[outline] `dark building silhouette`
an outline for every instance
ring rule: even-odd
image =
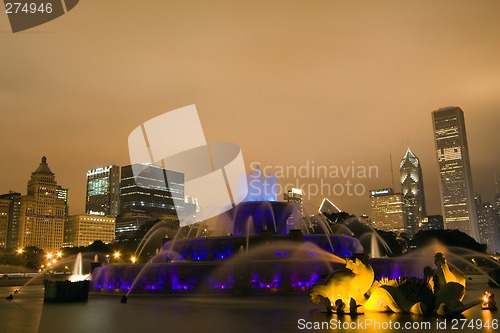
[[[441,215],[430,215],[426,218],[428,218],[428,229],[431,230],[440,230],[444,229],[443,216]]]

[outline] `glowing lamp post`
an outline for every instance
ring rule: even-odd
[[[483,293],[482,306],[481,304],[482,309],[489,310],[494,310],[497,308],[496,303],[494,299],[494,294],[492,294],[488,291],[486,291]]]

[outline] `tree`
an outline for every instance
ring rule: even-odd
[[[100,240],[97,240],[93,242],[93,243],[86,247],[86,251],[84,252],[96,252],[107,253],[111,251],[111,249],[110,245],[106,244]]]
[[[402,254],[404,249],[404,240],[399,238],[398,235],[394,232],[390,231],[386,231],[375,229],[378,235],[379,235],[389,248],[391,253],[386,254],[389,256],[397,256]]]
[[[0,252],[0,265],[5,265],[20,266],[24,265],[24,260],[23,256],[12,252],[13,251],[4,251]]]
[[[45,254],[44,250],[39,248],[35,246],[28,246],[24,248],[24,253],[23,251],[24,256],[25,264],[26,267],[32,269],[39,269],[39,268],[43,263],[45,259]]]
[[[458,230],[445,229],[447,230],[430,230],[420,231],[416,234],[411,242],[411,247],[421,247],[429,245],[432,242],[436,240],[448,247],[460,247],[469,249],[475,251],[481,252],[485,252],[487,245],[478,243],[475,239],[464,233]]]
[[[343,212],[324,213],[323,211],[323,215],[328,219],[330,223],[334,224],[338,223],[342,223],[349,218],[355,216],[345,211],[341,211]]]

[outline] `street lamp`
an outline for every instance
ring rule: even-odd
[[[121,252],[115,251],[114,254],[114,258],[117,259],[119,258],[121,254],[119,253]]]
[[[16,250],[17,254],[21,254],[25,251],[21,248],[19,248]]]
[[[138,259],[134,256],[133,255],[130,259],[133,265],[134,264],[135,264],[137,260]]]

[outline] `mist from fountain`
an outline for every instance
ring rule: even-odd
[[[55,267],[53,266],[47,266],[44,268],[39,270],[38,274],[37,274],[24,283],[21,287],[15,291],[16,294],[23,290],[25,288],[33,283],[34,281],[41,280],[46,277],[44,276],[57,267],[65,267],[67,263],[68,264],[72,262],[75,258],[74,256],[70,256],[59,261]],[[76,264],[76,260],[74,263]]]
[[[250,248],[248,252],[241,246],[237,254],[226,260],[193,262],[188,260],[183,260],[179,253],[174,253],[165,248],[144,265],[133,265],[123,266],[119,269],[119,273],[112,278],[105,279],[102,274],[106,274],[105,270],[97,274],[92,280],[98,283],[113,281],[112,289],[126,290],[125,300],[133,293],[164,292],[188,292],[195,288],[200,292],[222,292],[233,288],[238,276],[241,276],[242,268],[245,273],[245,280],[251,285],[251,289],[264,290],[292,290],[309,287],[321,277],[330,274],[334,267],[339,267],[345,264],[345,260],[324,250],[311,243],[298,243],[290,241],[281,241],[274,243],[264,243]],[[168,261],[172,257],[178,257],[178,260]]]
[[[248,252],[249,246],[250,235],[255,233],[255,231],[253,227],[253,217],[251,216],[247,219],[246,224],[246,245],[245,249],[247,253]],[[267,228],[264,229],[267,230]]]
[[[370,244],[371,242],[370,250],[370,254],[372,258],[380,258],[381,256],[380,251],[377,240],[376,236],[372,233],[370,237],[371,239]]]
[[[334,224],[331,229],[332,230],[332,234],[339,235],[346,235],[352,237],[354,236],[353,232],[345,225],[341,223],[337,223],[339,224]]]
[[[252,247],[248,252],[233,256],[220,265],[206,278],[205,283],[208,289],[225,290],[244,286],[249,290],[259,290],[282,291],[308,288],[314,283],[325,277],[335,269],[345,265],[346,260],[320,248],[315,244],[307,242],[303,243],[298,243],[290,241],[282,241],[273,243],[265,243]]]
[[[490,275],[474,263],[471,259],[480,258],[486,259],[493,267],[500,267],[499,263],[489,257],[489,255],[468,249],[456,247],[447,247],[436,240],[425,246],[409,251],[402,255],[394,258],[381,258],[377,260],[371,260],[370,263],[378,274],[378,278],[385,277],[395,279],[401,277],[408,277],[410,276],[421,277],[425,276],[423,271],[425,267],[435,267],[433,257],[435,253],[440,252],[444,254],[447,258],[449,266],[454,269],[463,273],[464,269],[468,268],[470,272],[475,272],[494,281]]]
[[[134,257],[139,258],[141,255],[143,251],[153,235],[160,232],[161,230],[166,236],[167,232],[167,226],[165,221],[159,221],[150,228],[145,235],[141,240],[134,253]]]
[[[389,246],[377,232],[375,230],[364,233],[359,239],[363,246],[370,249],[369,253],[371,258],[380,258],[392,254],[392,252]],[[382,250],[380,246],[380,245],[382,245]],[[365,245],[369,244],[369,246]],[[383,248],[383,253],[382,251]]]

